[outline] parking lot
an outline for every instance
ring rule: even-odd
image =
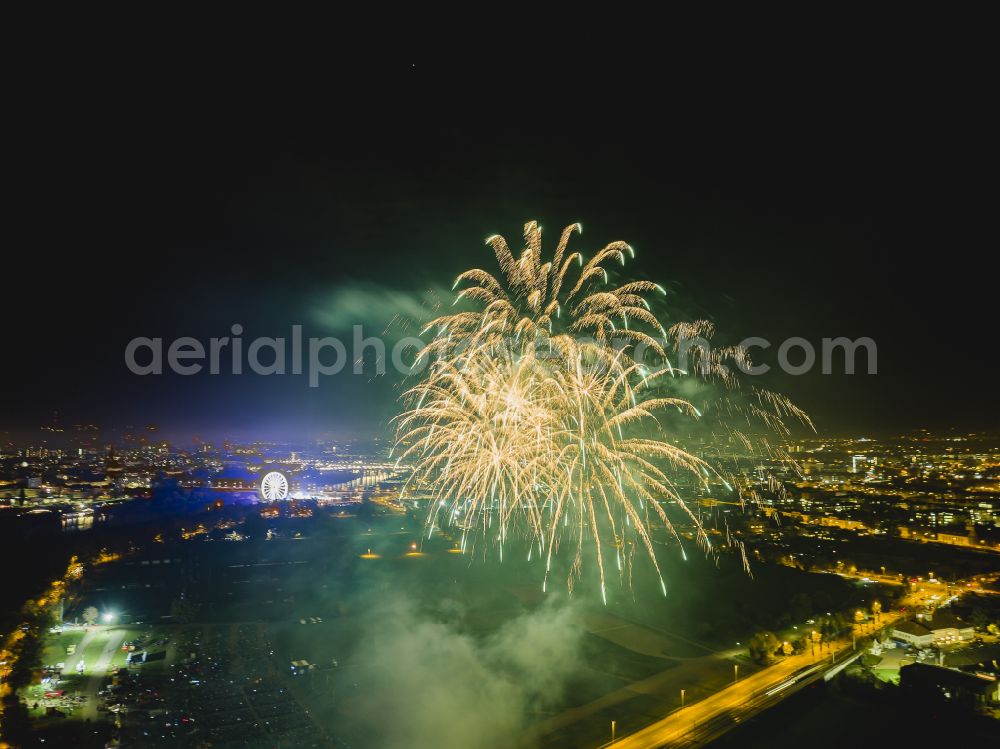
[[[876,676],[883,680],[899,684],[899,670],[902,666],[914,663],[920,663],[961,668],[980,666],[984,668],[996,667],[993,661],[1000,660],[1000,643],[997,638],[989,636],[978,636],[971,640],[939,643],[932,646],[919,648],[914,646],[895,643],[893,647],[881,648],[878,657],[872,656],[867,660]]]
[[[176,660],[158,674],[135,670],[115,693],[115,699],[127,708],[127,719],[121,721],[121,740],[145,746],[177,746],[206,740],[216,747],[323,747],[333,745],[289,692],[262,627],[255,624],[186,627],[176,634]]]
[[[50,635],[43,656],[45,666],[41,682],[28,688],[24,695],[32,717],[44,724],[102,720],[113,724],[123,742],[146,746],[178,746],[205,740],[217,747],[336,747],[287,689],[288,675],[282,672],[262,626],[255,624],[193,626],[116,626],[72,627]]]
[[[34,718],[63,719],[95,719],[104,704],[100,693],[105,683],[115,671],[125,667],[129,652],[122,649],[123,643],[142,637],[145,630],[131,626],[102,625],[87,627],[69,625],[60,632],[52,632],[43,651],[43,672],[40,684],[31,685],[25,694],[30,713]]]

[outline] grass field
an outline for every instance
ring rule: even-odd
[[[148,640],[156,631],[150,627],[99,625],[95,627],[66,629],[58,634],[50,634],[43,649],[42,662],[45,667],[64,663],[58,684],[35,684],[24,693],[32,717],[42,719],[49,708],[57,709],[70,721],[97,718],[97,692],[109,682],[114,671],[125,666],[126,654],[120,647],[123,642],[142,637]],[[44,697],[46,691],[64,691],[62,696],[51,698]],[[150,663],[149,668],[163,669],[162,663]],[[75,651],[70,655],[67,651],[70,646],[75,646]],[[82,672],[76,669],[82,660]]]

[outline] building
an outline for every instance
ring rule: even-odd
[[[903,621],[894,627],[892,631],[892,637],[900,641],[919,647],[926,647],[932,644],[934,640],[934,636],[930,629],[917,622],[911,621]]]
[[[938,609],[933,614],[927,627],[933,632],[935,642],[947,641],[970,640],[974,635],[974,628],[950,611]]]
[[[900,688],[914,695],[971,703],[975,705],[984,705],[994,702],[1000,701],[997,678],[986,674],[969,673],[939,666],[917,663],[901,666],[900,671]]]
[[[974,545],[968,531],[958,530],[952,530],[947,532],[939,531],[937,535],[937,541],[941,543],[945,543],[958,546],[969,546]]]
[[[935,611],[931,618],[923,621],[904,621],[895,626],[892,631],[892,636],[899,641],[918,647],[927,647],[933,644],[967,640],[973,639],[974,633],[974,628],[949,611],[940,609]]]

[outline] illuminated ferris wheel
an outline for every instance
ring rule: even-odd
[[[282,500],[287,498],[289,491],[289,481],[287,475],[280,471],[270,471],[263,476],[260,482],[259,491],[261,498],[270,502]]]

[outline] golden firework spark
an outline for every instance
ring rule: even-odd
[[[743,498],[757,499],[752,483],[725,466],[725,455],[712,462],[683,447],[666,432],[657,415],[670,410],[694,421],[704,415],[688,400],[675,395],[667,383],[685,374],[670,361],[683,344],[712,333],[708,323],[676,324],[666,331],[645,296],[665,290],[657,284],[640,280],[613,285],[606,266],[614,261],[623,266],[635,253],[624,241],[607,244],[588,261],[568,248],[570,237],[582,227],[575,223],[562,231],[552,260],[543,263],[540,226],[530,221],[524,228],[525,248],[516,259],[501,236],[487,238],[500,266],[502,280],[479,268],[458,275],[456,303],[473,307],[433,319],[424,330],[435,335],[419,356],[431,362],[422,381],[405,393],[406,410],[396,419],[398,460],[414,467],[407,487],[425,487],[431,498],[428,527],[443,523],[462,528],[462,550],[472,537],[496,541],[501,560],[505,543],[512,534],[522,537],[546,560],[545,588],[553,558],[566,543],[573,551],[567,582],[570,589],[583,570],[585,548],[594,547],[602,594],[606,601],[606,565],[612,549],[619,575],[630,578],[633,550],[643,547],[666,591],[653,543],[652,529],[659,525],[680,543],[680,537],[665,507],[672,504],[691,522],[699,546],[712,548],[700,519],[684,499],[682,487],[706,489],[719,482]],[[748,406],[724,397],[711,408],[711,416],[745,448],[773,453],[774,448],[750,429],[730,429],[727,417],[735,415],[787,435],[786,417],[807,418],[784,398],[762,390]],[[744,351],[731,347],[714,352],[695,350],[693,372],[701,381],[717,381],[731,392],[738,386],[725,361],[745,362]]]

